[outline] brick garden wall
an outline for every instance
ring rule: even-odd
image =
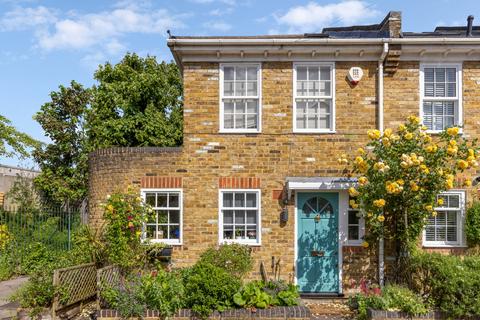
[[[219,134],[219,71],[217,63],[188,63],[184,65],[185,106],[184,111],[184,143],[182,148],[115,148],[92,153],[90,159],[90,202],[91,224],[96,225],[101,224],[101,203],[107,194],[124,189],[131,184],[140,188],[143,182],[153,179],[181,178],[184,200],[183,225],[183,245],[174,249],[173,260],[176,265],[183,266],[194,263],[203,250],[218,243],[218,189],[235,179],[246,182],[246,187],[260,188],[262,195],[262,245],[254,248],[256,267],[252,276],[258,277],[258,266],[261,260],[269,267],[272,255],[281,260],[281,276],[287,280],[292,279],[294,274],[294,214],[293,201],[289,203],[290,219],[286,224],[280,224],[279,215],[282,207],[280,197],[287,176],[309,177],[314,176],[341,176],[342,168],[337,163],[338,154],[345,153],[350,154],[367,141],[365,131],[376,126],[376,62],[336,62],[336,134],[292,134],[292,62],[268,62],[262,64],[262,134]],[[385,78],[385,127],[397,126],[410,114],[419,112],[418,62],[403,62],[393,76]],[[480,136],[480,99],[478,93],[480,78],[480,68],[478,63],[464,63],[464,97],[465,129],[468,134]],[[366,249],[355,247],[344,248],[344,288],[355,287],[366,274],[376,275],[376,258],[369,255]],[[353,65],[363,67],[364,77],[357,86],[351,87],[346,78],[347,70]]]

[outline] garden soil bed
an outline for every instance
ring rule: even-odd
[[[228,320],[237,319],[283,319],[306,320],[311,318],[310,310],[304,306],[294,306],[292,307],[277,307],[266,309],[259,309],[255,310],[245,309],[237,309],[227,310],[223,312],[214,312],[208,319],[230,319]],[[103,309],[97,312],[97,320],[116,320],[121,319],[121,317],[117,310]],[[172,317],[168,318],[172,320],[179,320],[196,318],[190,309],[181,309]],[[158,320],[160,314],[156,311],[149,310],[144,314],[143,319],[146,320]]]
[[[388,311],[369,309],[367,312],[367,318],[373,320],[396,319],[421,320],[430,319],[450,319],[443,312],[437,311],[431,312],[425,315],[410,316],[406,313],[397,311]],[[480,316],[474,316],[476,317],[467,318],[470,320],[480,320]]]

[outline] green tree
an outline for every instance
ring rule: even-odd
[[[0,156],[11,157],[17,155],[21,157],[28,157],[30,154],[28,149],[36,147],[40,145],[40,143],[28,135],[24,133],[20,132],[12,125],[10,120],[1,115],[0,116]]]
[[[148,56],[144,58],[140,57],[135,54],[127,54],[120,63],[113,65],[109,63],[99,67],[95,74],[98,85],[93,88],[94,96],[91,109],[88,113],[88,134],[90,143],[94,149],[112,146],[175,146],[182,143],[182,85],[178,68],[174,63],[157,62],[155,58]]]
[[[85,115],[91,99],[91,91],[73,80],[69,87],[60,86],[58,91],[50,92],[51,101],[44,104],[34,118],[42,127],[46,135],[52,142],[35,149],[33,155],[41,170],[41,174],[35,178],[35,184],[42,193],[43,198],[49,202],[75,205],[82,201],[86,195],[88,179],[87,171],[89,167],[87,163],[89,147],[85,130]]]
[[[38,211],[40,207],[40,200],[36,189],[32,179],[25,174],[18,174],[15,179],[10,189],[6,194],[7,198],[18,207],[18,211],[25,213],[32,213]]]

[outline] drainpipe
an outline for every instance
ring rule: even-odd
[[[383,50],[381,55],[378,61],[378,76],[377,74],[378,82],[378,91],[377,95],[378,107],[378,129],[383,135],[384,127],[384,73],[383,64],[389,50],[389,46],[386,41],[383,46]],[[380,287],[384,287],[384,241],[383,237],[379,239],[378,263],[378,267],[379,283]]]

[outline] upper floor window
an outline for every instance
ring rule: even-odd
[[[162,242],[170,244],[182,244],[182,194],[181,190],[167,189],[151,190],[147,190],[143,190],[142,195],[146,204],[148,204],[154,210],[147,217],[145,225],[145,232],[144,237],[153,242]]]
[[[251,189],[245,190],[229,190],[220,190],[220,203],[219,207],[220,213],[220,242],[234,242],[253,245],[260,244],[260,191]]]
[[[436,213],[428,218],[424,233],[424,245],[429,246],[460,246],[464,244],[463,237],[464,215],[464,210],[465,200],[463,192],[448,192],[440,194],[437,198],[438,206],[434,209]]]
[[[461,108],[462,104],[461,97],[461,65],[427,65],[421,65],[420,73],[421,87],[421,111],[423,124],[431,131],[436,132],[442,131],[446,128],[454,126],[458,126],[462,124],[462,112]]]
[[[293,127],[295,132],[333,132],[335,129],[335,98],[334,65],[330,63],[299,63],[294,65],[294,105],[293,109],[294,119]]]
[[[220,68],[220,132],[260,132],[261,116],[261,71],[260,64],[222,64]]]

